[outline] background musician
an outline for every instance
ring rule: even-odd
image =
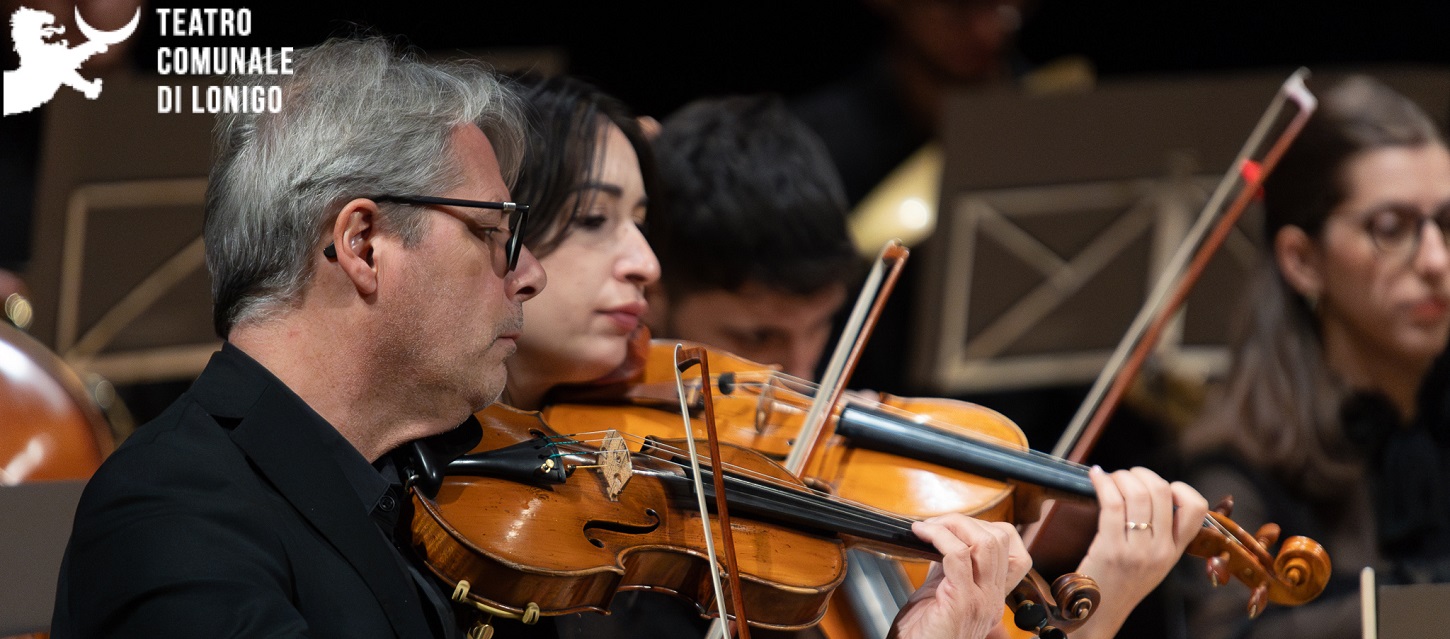
[[[785,374],[812,380],[832,335],[832,321],[854,288],[859,265],[846,225],[847,208],[840,180],[822,141],[775,97],[762,95],[697,100],[668,117],[653,142],[665,215],[656,215],[650,226],[650,240],[664,270],[658,284],[647,289],[650,314],[645,318],[654,336],[678,338],[708,344],[754,361],[779,365]]]
[[[1243,618],[1244,595],[1227,588],[1209,594],[1193,584],[1192,637],[1359,637],[1359,569],[1373,565],[1384,582],[1450,582],[1450,370],[1443,356],[1450,330],[1450,153],[1429,119],[1409,100],[1368,77],[1353,77],[1323,92],[1319,110],[1265,183],[1265,253],[1250,303],[1243,314],[1232,367],[1216,403],[1186,436],[1194,484],[1210,495],[1231,494],[1236,498],[1235,516],[1248,530],[1272,518],[1286,530],[1320,540],[1334,561],[1335,575],[1319,600],[1299,608],[1275,608],[1253,623]]]

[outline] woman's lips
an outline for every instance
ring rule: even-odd
[[[1414,321],[1424,323],[1437,323],[1443,320],[1450,311],[1450,301],[1443,298],[1432,298],[1414,304],[1411,308],[1411,316]]]
[[[637,328],[640,322],[640,316],[634,313],[619,311],[604,311],[600,313],[606,317],[625,334],[632,332]]]
[[[642,317],[647,309],[647,304],[643,302],[632,302],[604,310],[599,312],[610,320],[624,334],[628,334],[634,331],[639,325]]]

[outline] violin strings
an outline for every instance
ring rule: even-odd
[[[811,502],[821,515],[833,515],[840,519],[852,521],[857,525],[874,527],[879,531],[883,528],[889,528],[888,533],[903,534],[908,533],[913,520],[866,505],[791,485],[769,476],[751,472],[727,463],[723,467],[727,481],[746,482],[783,505],[786,499],[805,499]],[[662,463],[684,470],[684,464],[670,460],[656,457]],[[708,460],[702,459],[702,464],[709,464]]]
[[[625,440],[645,446],[680,457],[687,457],[688,453],[683,449],[635,435],[623,434]],[[761,483],[767,483],[785,485],[781,480],[747,468],[742,468],[729,464],[724,465],[726,472],[733,472],[741,476],[749,477]],[[644,453],[640,451],[630,451],[635,455],[639,455],[673,467],[686,468],[685,464],[669,459],[657,454]],[[603,442],[607,437],[599,437],[580,439],[572,439],[568,442],[572,444],[590,445],[594,442]],[[576,454],[598,454],[597,450],[576,451]],[[706,455],[700,456],[702,463],[709,464],[712,460]],[[584,433],[580,435],[600,435],[600,433]]]
[[[621,437],[626,441],[639,444],[642,448],[646,446],[682,457],[688,457],[688,450],[665,444],[658,440],[653,440],[637,435],[620,433]],[[603,443],[608,437],[608,431],[596,431],[567,437],[563,443],[583,445],[592,445],[596,442]],[[726,463],[726,469],[741,475],[751,476],[763,482],[779,482],[780,480],[747,468],[740,468]],[[643,455],[647,458],[674,466],[684,467],[683,464],[656,455],[646,454],[639,451],[631,451],[635,454]],[[601,451],[593,450],[580,451],[575,454],[596,454]],[[701,455],[702,462],[711,461],[707,455]],[[582,436],[595,436],[581,439]],[[556,453],[555,457],[563,456]]]
[[[1241,540],[1227,528],[1210,515],[1205,517],[1205,528],[1211,528],[1228,539],[1231,544],[1243,548],[1247,548],[1243,541]]]
[[[886,404],[847,397],[843,405],[852,403],[892,414],[906,421],[934,428],[942,433],[996,447],[1048,465],[1086,472],[1087,466],[1066,460],[1029,448],[1018,449],[1005,447],[1003,439],[979,432],[954,430],[951,425],[939,420]],[[777,371],[734,373],[732,396],[744,389],[759,402],[767,400],[767,394],[761,388],[774,387],[800,396],[801,401],[793,402],[779,396],[770,397],[776,408],[784,408],[795,414],[805,415],[810,401],[818,387],[815,383]],[[700,380],[696,378],[685,381],[690,390],[698,391]],[[718,387],[720,378],[728,373],[714,376],[713,384]],[[774,413],[785,411],[773,410],[757,413]]]
[[[723,470],[738,476],[752,479],[763,484],[797,493],[808,494],[842,502],[872,510],[881,515],[895,516],[893,513],[826,494],[811,491],[807,488],[796,486],[778,478],[755,470],[738,466],[727,462],[722,465]],[[666,444],[658,440],[651,440],[635,435],[622,435],[625,440],[641,444],[660,451],[682,457],[688,453],[683,449]],[[683,467],[683,464],[659,455],[636,452],[634,453],[671,466]],[[581,439],[576,436],[569,439],[569,443],[589,444],[594,441],[604,441],[605,437]],[[701,459],[704,464],[714,462],[708,456],[702,454]],[[581,436],[600,435],[604,432],[580,433]],[[599,451],[582,451],[586,454],[594,454]]]
[[[1001,453],[1016,455],[1033,462],[1067,470],[1076,474],[1086,479],[1090,468],[1086,465],[1059,458],[1047,453],[1028,448],[1024,449],[1009,448],[999,444],[1002,440],[977,433],[961,433],[941,427],[941,422],[930,418],[923,420],[918,419],[916,415],[903,409],[879,403],[875,408],[883,412],[893,413],[900,417],[932,428],[949,437],[958,437],[970,440],[981,445],[995,448]],[[1212,517],[1205,514],[1201,527],[1214,529],[1228,538],[1235,545],[1244,546],[1243,542]]]
[[[827,512],[862,522],[895,527],[899,531],[908,531],[913,519],[874,507],[790,484],[778,478],[728,463],[721,464],[722,470],[742,481],[753,481],[754,485],[777,496],[805,497],[814,501]],[[654,448],[679,455],[684,452],[680,449],[633,435],[624,435],[625,439],[647,443]],[[686,468],[685,464],[654,454],[635,452],[632,454],[655,460],[664,465],[682,470]],[[581,435],[595,435],[599,433],[584,433],[564,439],[571,443],[585,443],[592,440]],[[714,468],[713,460],[701,455],[701,464]],[[586,454],[597,454],[597,450],[577,451]],[[869,517],[885,520],[872,522]]]
[[[867,402],[849,397],[844,403],[856,403],[889,413],[908,421],[932,428],[948,436],[965,439],[994,448],[1001,452],[1018,456],[1028,461],[1073,472],[1082,478],[1087,478],[1089,466],[1064,459],[1029,447],[1021,449],[1005,446],[1004,440],[977,432],[959,432],[940,420],[920,415],[907,410],[884,404]],[[756,388],[764,388],[777,381],[782,384],[776,387],[807,397],[812,396],[801,390],[812,391],[819,389],[815,383],[777,371],[753,371],[744,373],[736,373],[733,382],[736,389],[754,390],[757,397],[764,401],[765,394]],[[801,406],[775,397],[775,403],[804,415],[805,409]],[[1216,520],[1206,516],[1203,523],[1205,527],[1211,527],[1226,533]],[[698,389],[700,380],[696,378],[685,381],[691,389]],[[721,375],[714,375],[714,382],[717,386]],[[1229,534],[1229,538],[1238,539]]]
[[[799,493],[800,489],[776,478],[748,469],[735,466],[727,463],[724,467],[726,471],[752,478],[761,483],[779,487]],[[908,520],[888,511],[829,495],[812,493],[819,496],[834,508],[838,504],[849,504],[848,508],[870,511],[876,515]],[[1242,546],[1242,542],[1216,520],[1210,516],[1205,516],[1201,524],[1202,527],[1214,529],[1225,536],[1234,544]],[[649,445],[664,452],[684,456],[684,450],[655,441],[649,441]],[[684,467],[680,463],[655,455],[644,455],[671,466]],[[625,439],[645,444],[647,439],[634,435],[624,435]],[[586,443],[592,441],[603,441],[603,436],[596,439],[573,440],[577,443]],[[702,463],[707,463],[711,461],[708,457],[702,456]],[[580,435],[594,435],[600,433],[584,433]]]
[[[721,466],[724,471],[742,479],[755,481],[757,486],[773,491],[777,494],[807,495],[835,514],[850,517],[868,514],[887,519],[889,525],[908,530],[913,519],[872,506],[790,484],[778,478],[748,468],[726,463]],[[605,441],[608,431],[590,432],[549,437],[556,445],[588,446]],[[683,449],[641,436],[620,433],[624,440],[670,454],[683,457],[688,453]],[[1205,515],[1200,527],[1213,529],[1227,539],[1230,544],[1241,547],[1246,547],[1241,540],[1213,517]],[[632,451],[633,455],[639,455],[676,469],[685,470],[687,465],[661,455]],[[573,454],[595,455],[602,451],[595,449],[576,450]],[[701,463],[707,467],[714,468],[713,460],[707,456],[701,455]],[[568,455],[557,452],[553,457],[563,457]],[[1085,471],[1086,467],[1079,464],[1072,464]]]

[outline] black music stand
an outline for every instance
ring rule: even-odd
[[[1289,71],[1271,73],[1118,82],[1084,93],[1035,97],[1012,89],[951,96],[943,133],[945,163],[936,231],[915,261],[926,281],[918,294],[911,368],[914,382],[944,395],[1088,383],[1098,374],[1220,176],[1232,160]],[[1200,377],[1220,372],[1226,363],[1226,330],[1242,286],[1258,256],[1252,210],[1209,268],[1159,347],[1160,362]],[[1450,68],[1381,70],[1371,73],[1420,102],[1433,117],[1450,115]],[[1336,74],[1324,73],[1310,86],[1326,86]]]

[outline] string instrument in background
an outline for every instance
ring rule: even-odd
[[[0,485],[12,485],[30,481],[89,478],[115,446],[110,425],[77,374],[56,355],[19,329],[0,320]]]
[[[91,476],[115,446],[109,423],[78,375],[55,354],[19,329],[0,318],[0,489],[25,483],[61,480],[85,480]],[[33,588],[33,584],[9,583],[14,588]],[[27,639],[42,639],[46,634],[23,635]],[[65,535],[69,531],[57,530],[55,534]],[[23,517],[25,513],[6,515]]]

